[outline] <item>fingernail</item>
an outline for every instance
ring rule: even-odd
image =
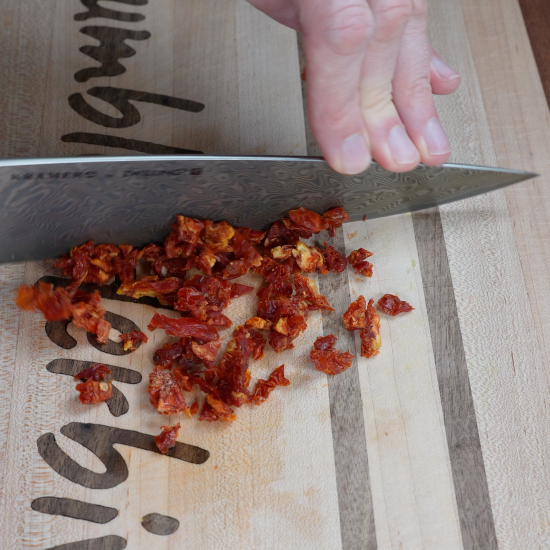
[[[356,133],[346,138],[342,144],[341,153],[341,159],[344,172],[348,174],[357,174],[364,171],[370,163],[370,154],[364,139],[361,134]]]
[[[450,67],[442,60],[440,58],[434,57],[431,62],[432,67],[437,74],[444,80],[449,81],[460,77],[459,73],[458,73]]]
[[[399,125],[395,125],[391,130],[388,136],[388,141],[391,152],[394,159],[397,164],[409,164],[419,160],[419,155],[418,151],[410,139],[407,133],[403,127]]]
[[[443,129],[438,119],[435,116],[428,121],[425,127],[424,136],[428,150],[431,155],[439,155],[448,154],[450,151],[450,145]]]

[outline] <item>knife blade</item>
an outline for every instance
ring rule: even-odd
[[[47,159],[0,160],[0,263],[45,259],[58,256],[89,240],[119,244],[127,243],[139,246],[164,239],[177,213],[201,219],[224,220],[233,225],[261,229],[287,214],[289,210],[302,206],[320,213],[341,205],[354,221],[409,212],[462,199],[497,189],[537,176],[534,172],[451,164],[434,167],[422,165],[407,173],[390,173],[374,162],[364,174],[348,176],[334,172],[323,159],[308,157],[225,157],[199,156],[152,156],[55,158]]]

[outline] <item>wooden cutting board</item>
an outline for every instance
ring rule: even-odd
[[[237,422],[218,426],[193,420],[161,417],[149,405],[146,390],[154,350],[168,339],[157,331],[135,352],[122,356],[114,343],[107,352],[92,347],[84,334],[69,325],[67,333],[48,333],[40,316],[19,312],[12,303],[16,287],[56,274],[48,262],[0,266],[0,530],[3,548],[18,549],[291,549],[532,549],[550,547],[550,437],[549,360],[550,348],[549,111],[517,0],[441,0],[430,5],[430,32],[437,50],[464,76],[460,91],[437,102],[454,149],[453,161],[536,170],[542,177],[509,189],[426,212],[346,225],[334,244],[347,253],[361,246],[374,252],[374,277],[368,281],[350,271],[318,280],[337,312],[313,317],[293,351],[270,353],[254,367],[253,377],[263,377],[283,362],[292,386],[278,389],[263,406],[239,410]],[[300,155],[318,154],[304,118],[300,73],[300,50],[296,34],[266,18],[242,0],[48,0],[0,0],[0,158],[104,154],[181,153]],[[341,327],[341,314],[359,294],[374,298],[395,292],[417,308],[410,314],[382,320],[383,351],[374,359],[359,358],[351,369],[331,379],[315,370],[307,355],[317,335],[335,333],[341,346],[358,355],[357,341]],[[116,366],[117,402],[88,407],[79,404],[70,374],[90,360]],[[106,306],[121,330],[133,323],[144,330],[155,308],[106,298]],[[152,438],[163,424],[180,420],[183,425],[174,457],[155,453]],[[228,315],[238,324],[252,312],[255,300],[249,295],[233,302]]]

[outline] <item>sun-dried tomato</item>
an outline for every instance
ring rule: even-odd
[[[306,301],[308,305],[308,310],[322,310],[335,311],[329,304],[326,298],[320,294],[316,285],[312,280],[297,273],[294,278],[294,284],[296,296]]]
[[[325,351],[333,351],[337,340],[336,336],[330,334],[324,337],[319,337],[315,340],[314,345],[314,350]]]
[[[350,219],[348,214],[344,211],[342,207],[336,207],[325,212],[323,216],[327,223],[329,231],[332,237],[334,237],[336,233],[336,229],[342,226],[342,223]]]
[[[231,289],[230,294],[231,298],[236,298],[241,296],[254,290],[254,287],[249,286],[238,283],[235,283],[231,285]]]
[[[256,267],[260,265],[262,261],[262,256],[241,233],[235,233],[233,240],[233,249],[236,260],[244,260],[249,267]]]
[[[137,266],[137,262],[141,255],[141,250],[134,248],[130,245],[119,245],[119,247],[121,254],[113,259],[113,266],[115,271],[119,276],[122,283],[129,283],[135,280],[135,271]]]
[[[94,363],[80,372],[75,376],[75,380],[85,380],[102,381],[106,380],[107,376],[112,373],[112,372],[108,366],[100,363]]]
[[[398,315],[400,313],[409,312],[415,309],[411,305],[404,301],[401,301],[397,295],[386,294],[378,300],[378,304],[383,311],[388,314],[394,316]]]
[[[334,346],[337,339],[333,334],[326,337],[319,337],[314,344],[314,348],[310,354],[310,358],[314,363],[317,370],[324,372],[329,375],[335,375],[350,367],[354,356],[348,352],[342,352],[335,349]]]
[[[236,419],[234,412],[227,404],[207,393],[206,399],[201,416],[198,420],[206,420],[210,421],[215,420],[220,420],[224,422],[232,421]],[[211,414],[209,409],[207,413],[212,416],[205,417],[205,411],[207,404],[213,414]]]
[[[172,319],[155,312],[153,318],[148,326],[149,330],[153,331],[158,328],[164,329],[168,335],[179,337],[192,337],[206,342],[218,339],[218,333],[217,329],[199,320],[191,318],[186,318]]]
[[[91,293],[77,291],[73,297],[72,310],[72,320],[74,325],[96,335],[97,342],[103,344],[108,343],[111,326],[104,318],[105,309],[100,306],[100,296],[98,291]]]
[[[367,277],[372,277],[373,271],[372,272],[373,265],[365,260],[374,254],[362,248],[360,248],[351,252],[351,253],[347,258],[349,262],[356,271]]]
[[[272,326],[272,322],[262,318],[258,317],[252,317],[245,322],[245,327],[249,328],[253,328],[263,330],[269,330]]]
[[[361,355],[368,358],[378,354],[382,343],[380,333],[380,318],[373,307],[374,300],[370,299],[366,309],[367,319],[366,329],[361,330],[360,336],[362,341],[361,351]]]
[[[146,335],[142,332],[136,330],[129,333],[122,334],[119,336],[120,340],[124,342],[123,348],[127,351],[129,350],[132,351],[136,349],[138,342],[142,341],[147,344],[148,339]]]
[[[167,415],[177,414],[183,412],[187,407],[182,391],[171,371],[163,369],[157,366],[150,374],[150,380],[148,390],[150,397],[150,401],[153,406],[160,414]]]
[[[215,223],[209,220],[205,220],[205,236],[204,241],[210,251],[215,252],[232,252],[233,248],[229,243],[235,234],[234,228],[224,221],[217,223]]]
[[[201,241],[201,235],[204,229],[204,224],[202,221],[178,215],[174,224],[172,224],[172,230],[166,238],[164,242],[164,247],[167,258],[187,258],[195,251],[197,246]]]
[[[265,277],[266,280],[271,287],[271,291],[286,296],[291,296],[293,291],[290,276],[290,267],[286,265],[281,264],[270,258],[264,257],[261,265],[256,268],[255,272]]]
[[[253,394],[250,397],[250,401],[253,401],[257,405],[259,405],[266,400],[271,392],[278,386],[288,386],[290,382],[284,375],[284,365],[281,365],[273,371],[267,380],[262,379],[258,380]]]
[[[298,265],[303,272],[313,272],[318,271],[327,273],[327,271],[324,267],[324,261],[323,256],[319,250],[315,247],[310,247],[299,241],[292,252],[292,253]]]
[[[239,234],[249,242],[252,244],[260,245],[267,235],[267,231],[256,230],[246,227],[235,228],[235,235]]]
[[[156,275],[144,277],[137,281],[120,285],[117,294],[129,296],[135,299],[138,299],[145,296],[150,297],[157,298],[162,305],[170,305],[174,303],[174,296],[183,283],[179,278],[175,277],[166,278],[161,280]]]
[[[62,270],[63,274],[71,278],[72,282],[67,288],[70,293],[78,289],[82,282],[101,284],[107,284],[117,273],[123,282],[131,282],[135,277],[135,269],[139,255],[139,250],[127,245],[101,244],[94,246],[93,241],[72,249],[70,253],[57,261],[55,265]]]
[[[270,331],[268,337],[268,341],[273,350],[278,353],[283,351],[294,347],[291,336],[287,336],[275,331]]]
[[[316,234],[328,227],[327,221],[320,215],[303,207],[289,211],[289,217],[297,226],[302,227]]]
[[[195,401],[191,406],[189,409],[189,416],[193,416],[197,413],[199,409],[199,405],[197,401]]]
[[[269,249],[283,245],[295,245],[299,240],[298,234],[294,231],[286,227],[283,221],[279,220],[274,222],[268,232],[264,242],[264,246]]]
[[[53,284],[39,282],[38,286],[21,286],[18,290],[16,301],[16,305],[20,308],[26,311],[38,311],[42,312],[46,321],[57,321],[72,318],[72,308],[71,299],[67,291],[62,288],[53,289]]]
[[[202,345],[195,342],[191,342],[191,348],[194,354],[200,359],[206,362],[212,362],[214,361],[222,343],[220,340],[215,340]]]
[[[166,454],[169,450],[175,446],[177,437],[181,427],[179,423],[173,426],[161,426],[161,433],[155,437],[155,444],[162,454]]]
[[[361,294],[355,302],[351,303],[347,310],[343,315],[343,319],[345,327],[349,331],[366,328],[367,324],[367,313],[366,311],[367,305],[364,297]]]
[[[346,267],[348,262],[346,257],[333,247],[328,244],[324,241],[324,249],[322,252],[325,262],[326,267],[331,271],[338,273],[344,271]]]
[[[87,405],[101,403],[113,397],[112,382],[98,381],[88,379],[86,382],[77,384],[76,389],[79,393],[79,398],[82,403]]]
[[[193,278],[185,282],[183,287],[177,292],[178,299],[174,306],[175,310],[186,311],[190,311],[193,316],[202,321],[207,321],[209,324],[219,326],[231,326],[231,321],[220,312],[229,304],[231,293],[231,287],[226,281],[213,277],[199,275],[195,275]]]
[[[187,348],[187,338],[181,338],[178,342],[173,344],[167,343],[161,348],[157,349],[153,357],[153,362],[158,366],[166,368],[170,368],[173,362],[175,361],[184,354]]]

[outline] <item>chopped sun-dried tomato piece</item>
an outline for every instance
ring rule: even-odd
[[[153,318],[148,326],[149,330],[153,331],[158,328],[164,329],[168,335],[179,337],[192,337],[206,342],[218,339],[218,333],[217,329],[205,323],[193,318],[186,318],[172,319],[155,312]]]
[[[315,309],[334,311],[334,310],[329,304],[326,298],[320,294],[316,285],[312,280],[299,274],[295,274],[294,283],[296,296],[306,301],[308,304],[310,310],[317,310]]]
[[[268,341],[273,350],[278,353],[290,348],[294,347],[292,343],[292,338],[275,331],[270,331],[268,337]]]
[[[235,283],[231,285],[231,289],[230,294],[231,298],[236,298],[241,296],[254,290],[254,287],[237,283]]]
[[[176,277],[172,277],[159,280],[159,276],[147,276],[137,281],[120,285],[117,294],[129,296],[135,299],[138,299],[145,296],[150,297],[157,298],[160,303],[164,305],[169,305],[174,302],[169,297],[175,294],[182,285],[182,281]]]
[[[297,226],[305,228],[316,234],[328,227],[327,221],[320,215],[303,207],[289,211],[289,217]]]
[[[255,269],[255,272],[265,277],[270,286],[272,291],[285,296],[289,296],[292,295],[292,283],[290,279],[290,267],[284,264],[280,264],[276,261],[270,258],[264,257],[261,265]]]
[[[221,400],[217,399],[208,393],[206,396],[206,401],[203,407],[203,411],[199,420],[206,420],[210,421],[215,420],[221,420],[227,422],[235,420],[236,416],[231,408]],[[213,413],[214,418],[208,418],[204,417],[205,413],[205,409],[208,405]],[[207,413],[210,414],[210,411]]]
[[[201,345],[196,342],[191,342],[191,348],[194,354],[202,360],[208,362],[212,362],[214,361],[222,343],[220,340],[215,340],[202,345]]]
[[[366,328],[367,324],[367,314],[366,309],[367,305],[364,298],[361,294],[356,301],[350,304],[347,311],[343,315],[343,319],[345,327],[349,331]]]
[[[343,222],[350,220],[349,215],[344,211],[342,207],[336,207],[324,213],[323,217],[324,217],[327,222],[331,236],[334,237],[336,228],[341,227]]]
[[[266,236],[267,232],[259,230],[254,230],[247,227],[241,227],[235,229],[235,234],[239,234],[252,244],[256,244],[258,245],[262,243]]]
[[[193,416],[197,413],[199,409],[199,405],[197,401],[195,401],[191,406],[189,409],[189,416]]]
[[[324,261],[322,253],[315,247],[310,247],[299,241],[292,252],[292,254],[301,270],[304,272],[315,272],[313,271],[328,272],[324,268]]]
[[[299,241],[299,237],[297,233],[291,229],[287,228],[283,221],[279,220],[273,223],[264,241],[264,246],[269,249],[283,245],[294,245]]]
[[[372,277],[372,271],[373,265],[365,260],[373,255],[372,253],[360,247],[359,249],[351,252],[347,259],[354,269],[358,272],[367,277]]]
[[[174,224],[172,224],[172,230],[166,238],[164,242],[164,248],[166,257],[170,259],[175,258],[187,258],[194,252],[201,241],[201,235],[204,229],[204,222],[178,215]]]
[[[75,376],[75,380],[86,380],[103,381],[106,379],[107,375],[113,373],[108,366],[100,363],[94,363],[80,372]]]
[[[367,318],[366,328],[361,331],[360,335],[362,342],[361,351],[361,355],[368,358],[378,354],[382,343],[380,333],[380,318],[373,307],[374,300],[370,299],[366,309]]]
[[[321,351],[334,351],[334,347],[337,340],[336,336],[330,334],[324,337],[318,337],[314,343],[314,349]]]
[[[143,342],[147,344],[148,338],[143,332],[135,330],[129,333],[122,334],[119,336],[120,340],[124,342],[123,348],[127,351],[129,350],[132,351],[137,349],[138,342]]]
[[[250,396],[250,400],[259,405],[266,400],[271,392],[278,386],[286,386],[290,384],[290,382],[284,375],[284,365],[281,365],[273,371],[267,380],[262,379],[258,380],[253,394]]]
[[[105,310],[100,304],[100,296],[98,290],[92,294],[87,292],[77,291],[73,297],[72,310],[72,320],[74,325],[96,335],[97,342],[103,344],[108,343],[111,324],[104,320]]]
[[[180,423],[173,426],[161,426],[161,433],[155,437],[155,444],[162,454],[166,454],[170,449],[174,447],[176,443],[176,439],[180,429]]]
[[[352,365],[353,355],[348,352],[342,352],[335,349],[334,345],[337,339],[332,335],[325,337],[319,337],[314,344],[314,349],[310,352],[310,357],[314,363],[317,370],[324,372],[329,375],[334,375],[339,373],[348,368]]]
[[[254,328],[262,330],[268,330],[272,328],[272,322],[262,318],[258,317],[252,317],[245,322],[245,327],[250,328]]]
[[[346,257],[333,247],[324,242],[324,246],[325,248],[322,252],[325,262],[326,267],[331,271],[338,273],[344,271],[346,267],[348,262]]]
[[[109,399],[113,396],[112,386],[112,382],[96,381],[90,379],[83,383],[76,384],[76,389],[79,393],[79,399],[84,404],[94,404],[103,402]]]
[[[187,407],[182,391],[171,371],[164,370],[160,367],[155,367],[150,374],[150,380],[148,390],[150,397],[150,401],[153,406],[160,414],[167,415],[177,414],[183,412]]]
[[[53,289],[53,284],[41,282],[36,286],[21,286],[18,290],[16,301],[16,305],[20,308],[26,311],[38,311],[42,312],[46,321],[57,321],[72,318],[72,308],[71,299],[67,291],[62,288]]]
[[[378,300],[378,304],[383,311],[388,314],[394,316],[398,315],[400,313],[409,312],[415,309],[411,305],[404,301],[401,301],[397,295],[386,294]]]

